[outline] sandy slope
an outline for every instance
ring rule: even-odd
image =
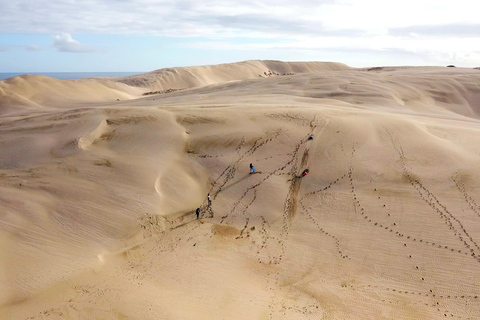
[[[45,107],[69,108],[68,105],[83,103],[87,105],[92,103],[117,101],[137,98],[140,94],[171,89],[186,89],[231,81],[236,81],[257,78],[266,78],[289,74],[344,70],[351,69],[344,64],[327,62],[291,62],[269,61],[247,61],[239,63],[207,66],[162,69],[148,73],[121,78],[92,78],[76,80],[59,80],[40,75],[25,75],[8,79],[0,82],[0,115],[25,109],[29,112],[37,111]]]
[[[263,60],[247,61],[237,63],[216,65],[162,69],[140,75],[129,76],[119,80],[120,82],[136,86],[146,87],[152,90],[181,89],[185,89],[204,86],[223,82],[273,77],[281,75],[288,75],[298,73],[306,73],[332,71],[347,70],[351,68],[343,64],[328,62],[287,62]]]
[[[476,192],[479,186],[480,124],[480,74],[478,70],[445,68],[399,68],[353,69],[337,64],[248,61],[240,64],[170,69],[135,78],[65,81],[28,76],[0,82],[0,234],[0,319],[445,319],[480,319],[480,199]],[[186,88],[169,94],[141,96],[145,91]],[[258,77],[266,69],[285,76]],[[202,220],[195,220],[194,209],[202,207]],[[249,163],[253,163],[260,173],[249,175]],[[207,192],[213,197],[212,207],[207,207]],[[311,171],[305,178],[298,177],[306,167]]]

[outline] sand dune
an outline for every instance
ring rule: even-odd
[[[480,319],[480,209],[479,186],[480,124],[479,120],[480,72],[473,69],[429,67],[403,67],[356,69],[334,63],[287,63],[272,61],[248,61],[237,64],[169,69],[129,78],[64,81],[29,75],[0,82],[0,319],[452,319]],[[170,88],[184,89],[173,93],[141,95]],[[249,174],[249,163],[255,164],[258,174]],[[201,219],[195,220],[195,208],[202,207]],[[207,205],[206,194],[212,195],[212,207]],[[309,175],[302,177],[301,172],[308,167]]]
[[[112,101],[119,99],[130,99],[135,97],[144,92],[144,90],[127,86],[123,84],[106,79],[59,80],[40,75],[25,75],[0,81],[0,113],[5,113],[20,109],[26,109],[30,112],[41,111],[43,107],[60,107],[68,110],[68,104],[91,103],[95,102]]]
[[[290,74],[345,70],[351,69],[344,64],[329,62],[295,62],[267,61],[257,60],[259,61],[246,61],[238,63],[204,66],[162,69],[140,75],[131,76],[118,80],[129,85],[145,87],[154,90],[165,90],[170,88],[181,89],[197,87],[201,87],[222,82],[243,80],[267,77],[272,77]]]
[[[249,61],[248,61],[238,63],[221,65],[163,69],[144,74],[121,78],[92,78],[76,80],[59,80],[40,75],[25,75],[8,79],[0,82],[0,114],[26,109],[30,112],[35,110],[42,106],[51,107],[69,108],[74,104],[108,102],[136,98],[140,95],[145,93],[170,89],[185,89],[230,81],[235,81],[263,77],[276,76],[295,73],[317,72],[331,70],[343,70],[350,69],[345,65],[338,63],[316,62]]]

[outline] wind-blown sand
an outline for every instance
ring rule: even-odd
[[[354,69],[342,64],[313,62],[249,61],[235,64],[166,69],[131,77],[67,81],[38,76],[23,76],[0,81],[0,319],[469,319],[480,319],[480,143],[480,72],[471,68],[405,67]],[[170,89],[183,89],[165,94],[142,94]],[[195,209],[201,206],[202,218],[195,220]],[[253,163],[259,173],[249,174],[249,163]],[[207,206],[206,194],[212,195],[212,207]],[[309,175],[300,178],[300,173],[308,167]]]

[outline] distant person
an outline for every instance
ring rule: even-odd
[[[302,173],[302,177],[306,176],[309,172],[309,169],[305,169]]]
[[[250,165],[250,174],[254,173],[258,173],[257,172],[255,168],[251,162]]]
[[[208,207],[209,206],[210,207],[212,202],[210,194],[207,194]]]
[[[196,211],[196,217],[198,221],[200,214],[200,208],[197,208]]]
[[[311,135],[308,137],[308,140],[313,140],[313,137],[315,136]]]

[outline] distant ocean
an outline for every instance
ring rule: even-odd
[[[128,76],[145,73],[146,72],[56,72],[58,73],[50,72],[41,73],[37,72],[33,72],[31,73],[0,73],[0,80],[3,80],[9,78],[26,74],[35,75],[44,75],[49,77],[58,79],[63,80],[73,80],[85,78],[98,77],[123,77]]]

